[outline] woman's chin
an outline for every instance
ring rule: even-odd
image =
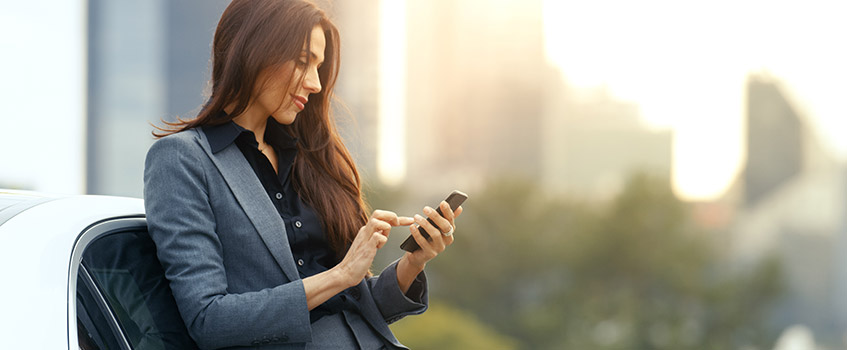
[[[284,125],[290,125],[295,121],[297,114],[288,112],[285,112],[281,113],[276,113],[272,115],[273,119],[277,122]]]

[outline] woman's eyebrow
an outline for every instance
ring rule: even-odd
[[[302,56],[305,56],[310,54],[311,58],[312,59],[318,61],[319,64],[323,63],[323,61],[316,53],[307,51],[308,50],[304,50],[300,52]]]

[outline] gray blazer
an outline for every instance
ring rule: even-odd
[[[159,258],[164,268],[180,312],[191,336],[201,348],[261,347],[265,349],[301,349],[313,339],[304,288],[289,247],[284,223],[246,159],[234,143],[216,153],[212,153],[205,134],[198,128],[165,137],[155,142],[148,152],[144,172],[144,197],[150,235],[156,244]],[[411,300],[401,292],[396,282],[396,261],[375,277],[365,279],[350,291],[352,296],[358,296],[362,317],[387,343],[404,349],[386,325],[407,315],[423,313],[427,306],[426,276],[422,272],[413,284],[408,295],[420,295],[420,300]]]

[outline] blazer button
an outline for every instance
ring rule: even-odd
[[[297,263],[299,266],[303,266],[304,264],[304,260],[302,259],[298,259]]]
[[[301,220],[300,222],[299,220],[295,222],[295,226],[298,228],[302,227],[302,225]]]
[[[283,197],[284,196],[280,193],[276,193],[276,196],[275,194],[276,199],[281,200]]]

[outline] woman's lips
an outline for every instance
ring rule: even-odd
[[[305,105],[308,101],[307,99],[301,96],[295,95],[292,94],[293,101],[296,106],[301,110],[305,109]]]

